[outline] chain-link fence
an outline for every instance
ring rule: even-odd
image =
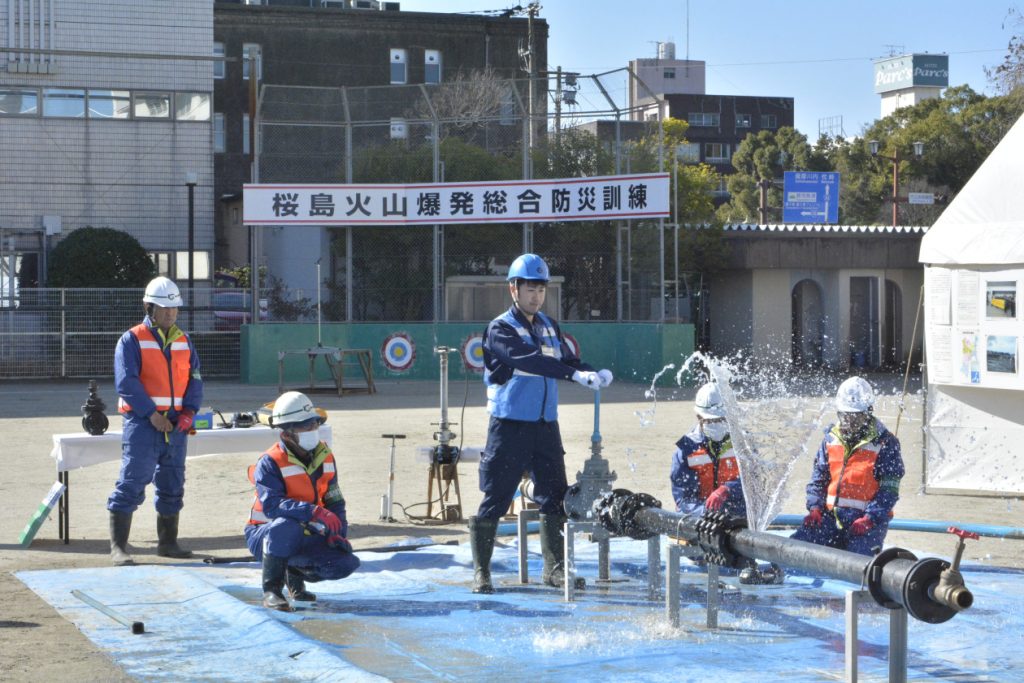
[[[143,319],[142,289],[20,289],[16,306],[0,307],[0,378],[87,378],[112,376],[115,345],[123,333]],[[207,377],[239,377],[239,326],[248,320],[248,293],[242,290],[197,289],[193,293],[183,289],[184,300],[192,305],[179,310],[178,325],[190,335],[200,359],[202,374]]]
[[[586,111],[564,105],[557,91],[549,91],[547,79],[501,80],[484,72],[434,85],[345,88],[316,88],[263,85],[259,101],[257,174],[259,183],[407,183],[461,182],[594,176],[660,171],[666,166],[658,122],[627,122],[629,112],[616,105],[598,76],[577,77],[605,95],[604,106]],[[561,314],[567,320],[664,320],[666,296],[677,289],[672,268],[666,268],[665,227],[661,221],[633,220],[386,227],[323,227],[331,264],[320,276],[324,321],[453,321],[447,299],[456,281],[474,277],[478,287],[490,278],[499,284],[509,263],[524,250],[543,254],[555,276],[563,276]],[[253,252],[266,287],[287,280],[285,261],[269,247],[262,247],[261,232],[274,227],[253,227]],[[602,131],[596,121],[616,121],[605,139],[589,131]],[[627,70],[604,75],[606,81],[633,77]],[[296,320],[304,315],[299,305]]]

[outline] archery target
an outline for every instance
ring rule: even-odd
[[[569,348],[572,353],[578,358],[580,357],[580,347],[578,341],[571,335],[567,333],[563,332],[563,339],[565,343]]]
[[[484,369],[483,347],[483,336],[478,334],[468,336],[463,342],[461,352],[464,365],[468,370],[481,371]]]
[[[381,352],[382,360],[386,367],[395,371],[406,371],[412,367],[415,356],[415,346],[409,336],[404,333],[394,333],[387,337],[382,345]]]

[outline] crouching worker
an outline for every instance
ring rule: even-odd
[[[673,456],[670,480],[677,511],[701,515],[706,510],[720,511],[731,516],[746,519],[747,513],[738,460],[731,442],[724,401],[717,385],[709,381],[699,389],[695,398],[696,425],[676,443],[677,448]],[[740,573],[739,580],[745,584],[761,584],[782,583],[784,576],[782,568],[775,564],[761,570],[755,561],[750,560]]]
[[[263,606],[287,612],[294,610],[282,593],[286,584],[293,601],[314,601],[316,596],[306,590],[305,583],[345,578],[361,565],[347,539],[346,505],[338,483],[335,460],[329,447],[319,439],[319,427],[326,419],[301,392],[287,392],[277,399],[272,410],[271,425],[280,430],[280,441],[272,446],[249,470],[249,477],[255,488],[255,499],[245,533],[247,546],[255,558],[262,562]]]
[[[829,428],[815,456],[811,478],[806,488],[808,513],[792,538],[866,555],[874,554],[883,544],[893,509],[899,497],[900,482],[905,472],[899,440],[873,414],[874,392],[870,384],[861,377],[852,377],[840,384],[835,401],[838,422]]]

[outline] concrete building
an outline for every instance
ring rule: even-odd
[[[368,136],[389,140],[388,115],[363,112],[384,112],[420,96],[419,86],[446,82],[458,75],[489,70],[497,79],[526,78],[519,49],[529,46],[528,19],[508,13],[504,16],[463,15],[401,11],[399,3],[361,3],[366,9],[349,2],[311,3],[272,1],[255,7],[238,1],[214,3],[214,52],[227,58],[215,77],[216,180],[218,265],[235,266],[250,262],[249,230],[241,224],[241,189],[251,179],[250,143],[249,65],[244,58],[250,47],[258,52],[257,76],[262,87],[277,88],[296,86],[323,88],[325,98],[340,102],[337,88],[372,88],[345,105],[354,121],[364,117],[354,133],[356,145],[366,144]],[[258,169],[261,182],[345,182],[343,107],[301,110],[297,103],[294,115],[296,141],[303,137],[306,148],[296,147],[294,166],[278,153],[272,169],[264,158]],[[309,293],[317,285],[313,265],[322,254],[332,253],[327,228],[276,228],[261,233],[259,249],[271,272]],[[532,19],[534,66],[539,73],[546,69],[548,28],[544,19]],[[302,158],[302,149],[313,150],[328,145],[340,151],[332,160],[318,161],[312,153]],[[262,153],[280,152],[283,137],[279,126],[270,150],[266,130],[255,134],[265,144]],[[302,122],[318,124],[299,131]]]
[[[630,117],[636,121],[670,117],[687,121],[690,127],[687,133],[689,145],[679,151],[680,159],[691,163],[702,162],[711,165],[721,174],[734,173],[731,158],[742,139],[751,133],[794,125],[794,101],[791,97],[715,95],[706,93],[705,62],[675,59],[675,45],[670,42],[659,44],[658,59],[639,59],[630,61],[630,68],[642,83],[630,80]],[[726,198],[724,183],[717,196]]]
[[[210,277],[213,245],[213,147],[211,100],[213,80],[212,45],[212,6],[205,0],[178,0],[173,3],[142,3],[130,0],[21,0],[0,4],[0,41],[8,47],[0,56],[0,258],[4,265],[1,286],[10,301],[19,284],[13,274],[22,273],[20,287],[45,284],[45,250],[74,230],[86,226],[115,228],[132,234],[154,258],[161,272],[177,279],[187,278],[188,212],[188,179],[195,182],[194,228],[196,280]]]
[[[728,225],[724,230],[731,254],[728,266],[716,274],[709,286],[710,348],[715,354],[731,354],[742,351],[765,363],[787,363],[836,369],[894,367],[907,360],[923,276],[917,257],[925,228],[913,227],[814,225]],[[920,359],[921,337],[918,333],[913,350],[914,357]]]

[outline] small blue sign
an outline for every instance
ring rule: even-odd
[[[783,204],[783,223],[824,223],[831,224],[838,223],[838,206],[840,182],[840,174],[835,172],[819,172],[798,171],[784,173]]]

